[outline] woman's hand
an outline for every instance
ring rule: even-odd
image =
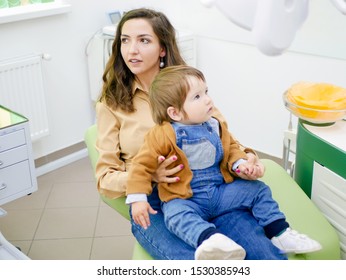
[[[247,155],[248,159],[246,164],[242,164],[238,167],[237,172],[238,176],[243,179],[248,180],[256,180],[259,178],[263,177],[265,170],[265,168],[263,164],[259,159],[257,156],[252,153],[247,153]]]
[[[141,226],[145,229],[147,229],[150,225],[150,219],[149,214],[155,214],[158,212],[152,208],[148,202],[144,201],[138,201],[140,202],[135,202],[131,204],[131,211],[132,217],[135,223],[140,225]]]
[[[167,169],[168,166],[177,160],[177,156],[174,155],[166,159],[165,157],[161,156],[158,157],[158,161],[159,165],[156,171],[152,176],[152,181],[158,183],[172,183],[177,182],[181,179],[179,177],[173,176],[171,176],[175,174],[179,171],[185,167],[181,164],[170,169]]]

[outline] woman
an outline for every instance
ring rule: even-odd
[[[151,83],[161,68],[173,65],[185,64],[179,52],[175,38],[175,30],[164,14],[148,9],[136,9],[126,13],[118,24],[111,56],[106,67],[103,77],[104,82],[102,94],[96,108],[97,116],[98,137],[96,146],[99,152],[99,158],[96,168],[96,173],[99,192],[111,198],[115,198],[125,196],[127,178],[132,159],[138,151],[143,141],[145,133],[154,125],[150,111],[148,92]],[[225,213],[212,221],[221,232],[231,238],[246,250],[246,259],[286,259],[264,234],[263,230],[249,211],[234,211],[230,213]],[[155,188],[152,194],[148,197],[148,201],[157,214],[151,216],[151,226],[145,230],[132,222],[132,232],[139,242],[154,259],[193,259],[195,250],[169,232],[165,226],[160,206],[160,202]],[[160,166],[152,178],[152,182],[175,182],[178,178],[174,176],[183,166],[174,166],[175,156],[168,158],[159,157]],[[250,160],[258,160],[253,154],[249,154]],[[258,174],[247,174],[248,177],[254,176],[258,178]],[[263,165],[259,163],[263,173]]]

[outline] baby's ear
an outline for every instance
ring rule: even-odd
[[[182,113],[177,109],[172,106],[171,106],[167,108],[167,113],[170,118],[174,121],[181,121],[182,119]]]

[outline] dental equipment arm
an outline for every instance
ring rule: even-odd
[[[331,0],[331,1],[336,8],[342,13],[346,15],[346,0]]]
[[[309,0],[200,0],[205,6],[210,7],[214,6],[224,14],[230,21],[243,28],[251,31],[254,43],[260,51],[266,55],[273,56],[282,54],[291,44],[298,30],[302,25],[308,16]],[[344,14],[346,14],[346,0],[331,0],[335,7]]]

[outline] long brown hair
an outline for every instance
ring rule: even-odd
[[[176,41],[176,33],[174,28],[168,19],[163,13],[149,9],[143,8],[139,9],[136,9],[126,12],[118,24],[112,48],[112,53],[107,63],[103,76],[103,86],[100,101],[105,101],[108,106],[115,108],[119,107],[128,112],[134,112],[132,86],[136,76],[128,69],[121,54],[121,33],[123,25],[127,20],[142,18],[148,21],[151,25],[155,34],[158,38],[161,46],[165,49],[166,55],[164,58],[165,66],[178,65],[186,65],[180,54]]]

